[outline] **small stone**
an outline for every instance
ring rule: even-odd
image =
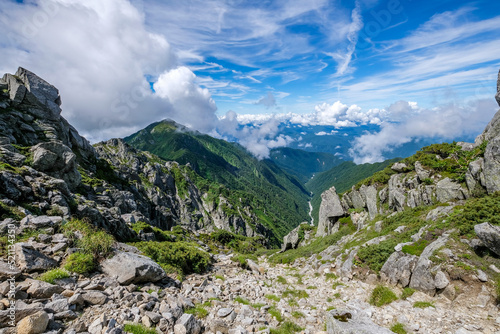
[[[486,282],[488,281],[488,277],[487,277],[486,273],[481,270],[477,270],[477,275],[478,279],[482,282]]]
[[[217,315],[221,318],[227,317],[227,316],[231,314],[232,311],[233,313],[233,309],[231,308],[222,308],[218,310]]]

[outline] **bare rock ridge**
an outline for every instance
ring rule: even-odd
[[[250,207],[238,207],[222,196],[215,200],[202,193],[190,177],[190,168],[171,162],[166,162],[150,154],[133,149],[121,139],[113,139],[93,146],[84,138],[61,116],[61,98],[57,89],[33,73],[20,67],[15,75],[5,74],[0,81],[0,152],[7,168],[0,169],[0,190],[3,202],[9,205],[28,203],[37,208],[38,213],[57,212],[66,218],[72,216],[90,218],[94,224],[112,233],[120,240],[127,240],[135,237],[136,233],[129,228],[129,224],[141,221],[165,230],[177,225],[194,230],[205,230],[224,229],[248,236],[263,236],[266,240],[270,235],[269,230],[259,224]]]

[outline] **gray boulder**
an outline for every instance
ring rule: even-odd
[[[115,277],[120,284],[127,285],[132,283],[151,282],[155,282],[163,279],[166,275],[163,269],[156,263],[149,258],[145,256],[133,253],[123,252],[119,251],[115,256],[102,262],[101,267],[101,271],[112,277]]]
[[[445,178],[437,183],[436,188],[436,195],[438,202],[443,202],[441,203],[447,202],[451,200],[460,200],[466,198],[464,189],[457,183],[448,178]]]
[[[28,215],[21,220],[21,227],[26,228],[41,229],[39,228],[53,227],[58,224],[62,222],[62,217],[56,216],[34,216]]]
[[[424,179],[428,179],[430,176],[430,172],[423,168],[422,164],[418,161],[416,161],[415,164],[415,170],[417,174],[418,178],[420,182],[423,182]]]
[[[410,283],[410,279],[413,271],[418,261],[418,257],[414,255],[407,255],[399,251],[392,254],[384,264],[380,271],[381,280],[390,284],[395,285],[399,285],[402,287],[406,287]]]
[[[469,164],[468,169],[466,173],[466,183],[470,193],[471,192],[474,191],[477,186],[480,185],[484,187],[486,186],[486,180],[484,174],[484,158],[479,158]]]
[[[338,229],[338,223],[337,225],[338,218],[347,215],[340,201],[340,199],[336,191],[335,187],[332,187],[321,194],[322,201],[319,212],[319,221],[316,236],[320,237],[328,235],[335,233]]]
[[[481,224],[475,225],[474,230],[476,234],[486,247],[496,254],[500,256],[500,227],[491,224],[487,222]]]
[[[15,246],[16,263],[20,270],[25,272],[44,271],[55,267],[59,264],[54,259],[50,258],[38,251],[34,249],[32,245],[28,243],[16,243]]]
[[[500,190],[500,136],[497,136],[489,141],[485,151],[484,160],[484,175],[486,186],[487,192],[490,194]]]
[[[283,252],[289,249],[296,249],[299,245],[300,241],[300,236],[299,234],[301,227],[302,224],[309,224],[306,222],[304,222],[294,229],[287,234],[283,239],[283,243],[281,248],[281,252]]]
[[[177,321],[174,327],[174,333],[177,334],[197,334],[201,333],[202,328],[200,322],[191,314],[183,314]]]
[[[12,277],[13,275],[16,279],[19,275],[20,277],[21,272],[15,265],[11,265],[1,260],[0,261],[0,281],[3,281],[8,279]]]
[[[366,204],[366,208],[367,208],[371,219],[376,218],[374,217],[378,214],[377,201],[377,190],[375,186],[373,185],[368,186],[362,185],[360,189],[360,192],[364,199]]]
[[[50,142],[43,142],[36,145],[31,149],[33,153],[33,168],[46,173],[56,178],[63,179],[67,183],[69,187],[73,189],[81,183],[81,176],[77,169],[77,165],[76,156],[69,147],[58,141],[52,141]]]
[[[35,280],[28,280],[29,286],[27,293],[32,297],[30,298],[36,299],[51,298],[55,293],[60,294],[65,289],[58,285],[54,285],[43,281]]]
[[[392,334],[393,332],[383,327],[379,326],[373,322],[368,314],[360,310],[352,308],[348,308],[344,309],[331,310],[327,315],[327,333],[330,334]]]
[[[404,171],[408,166],[404,163],[402,163],[396,162],[398,163],[394,163],[391,167],[392,170],[399,173]]]

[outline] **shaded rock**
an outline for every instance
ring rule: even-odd
[[[435,283],[435,287],[440,290],[445,288],[449,285],[450,281],[442,271],[438,271],[435,276],[434,283]]]
[[[394,252],[388,259],[381,268],[380,273],[382,281],[386,282],[393,285],[400,285],[401,287],[405,287],[409,284],[413,269],[414,269],[418,260],[418,257],[414,255],[406,255],[401,252]]]
[[[426,219],[426,220],[430,220],[435,221],[439,218],[446,216],[447,216],[453,211],[454,207],[455,206],[450,205],[448,206],[440,206],[432,210],[427,214]]]
[[[64,288],[58,285],[54,285],[43,281],[29,279],[28,281],[29,287],[27,293],[33,298],[38,299],[47,298],[51,298],[53,294],[58,294],[65,290]]]
[[[177,321],[174,327],[174,333],[177,334],[197,334],[201,333],[201,325],[199,322],[193,315],[189,314],[183,314]]]
[[[500,256],[500,227],[491,224],[487,222],[475,225],[474,230],[476,234],[486,247],[496,254]]]
[[[338,218],[347,215],[341,203],[338,195],[336,191],[335,187],[332,187],[321,194],[322,201],[319,212],[319,221],[316,235],[317,237],[329,235],[335,233],[338,229],[338,223],[337,225]]]
[[[283,239],[283,243],[281,248],[281,252],[285,251],[289,249],[294,249],[298,247],[300,240],[299,236],[300,224],[299,226],[295,228],[286,235]]]
[[[155,282],[163,279],[166,275],[163,269],[156,263],[149,258],[145,256],[133,253],[123,252],[119,251],[116,255],[109,259],[108,259],[101,263],[101,270],[108,275],[117,279],[118,282],[123,285],[127,285],[132,283],[151,282]]]
[[[56,225],[60,224],[62,220],[62,217],[56,216],[33,216],[29,215],[27,216],[21,220],[21,226],[24,228],[30,228],[37,229],[49,227],[53,227]]]
[[[72,189],[79,185],[81,180],[81,176],[77,169],[76,155],[74,154],[72,150],[61,142],[53,141],[51,142],[43,142],[36,145],[31,149],[33,153],[33,168],[46,173],[56,178],[63,179],[68,185]]]
[[[37,334],[45,332],[49,322],[49,315],[45,312],[41,311],[31,315],[27,316],[18,323],[17,328],[17,334]]]
[[[360,189],[360,192],[364,199],[370,216],[370,219],[374,219],[377,214],[378,214],[377,201],[377,190],[375,186],[373,185],[368,186],[362,185]]]
[[[88,291],[83,294],[82,295],[83,300],[88,303],[92,305],[100,305],[104,304],[107,298],[107,297],[104,293],[97,291]]]
[[[466,183],[470,193],[473,191],[479,186],[484,187],[486,186],[486,180],[484,174],[484,158],[479,158],[469,164],[468,169],[466,173]]]
[[[500,70],[499,72],[497,82],[497,92],[495,96],[495,98],[499,106],[500,106]]]
[[[391,334],[393,332],[374,323],[368,314],[360,310],[352,308],[333,310],[327,314],[327,333],[330,334]]]
[[[40,252],[34,249],[32,245],[28,243],[17,243],[15,245],[16,263],[20,270],[28,272],[39,271],[45,271],[55,267],[59,264],[55,260],[46,256]]]
[[[430,172],[423,168],[422,164],[418,161],[416,161],[415,164],[415,171],[417,174],[418,178],[420,182],[423,182],[424,179],[428,179],[430,176]]]
[[[21,272],[16,266],[12,265],[9,264],[1,260],[0,261],[0,281],[3,281],[12,277],[13,276],[17,278],[21,273]]]
[[[485,151],[484,158],[484,175],[486,188],[488,193],[491,194],[497,191],[500,191],[500,132],[499,135],[489,141]]]
[[[442,203],[447,202],[451,200],[460,200],[466,198],[463,188],[457,183],[448,178],[446,178],[436,183],[436,195],[438,202]]]

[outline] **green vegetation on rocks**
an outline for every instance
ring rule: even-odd
[[[56,268],[48,271],[42,274],[39,278],[42,281],[49,282],[47,283],[55,284],[55,280],[62,279],[70,277],[70,274],[65,270],[60,268]]]
[[[95,269],[96,265],[94,258],[91,254],[85,253],[77,252],[69,255],[66,259],[65,263],[64,268],[68,271],[80,274],[86,274],[91,272]]]
[[[176,273],[182,276],[192,273],[201,273],[206,270],[211,261],[210,254],[200,248],[196,243],[180,241],[181,242],[158,242],[151,241],[137,243],[133,244],[146,255],[150,257],[162,267],[167,272]]]
[[[379,285],[372,291],[369,301],[370,304],[379,307],[390,303],[398,299],[396,295],[392,290],[387,287]]]

